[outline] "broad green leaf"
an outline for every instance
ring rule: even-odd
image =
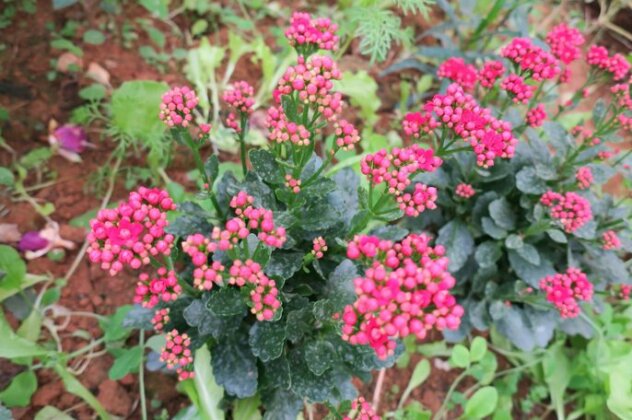
[[[112,93],[111,103],[112,125],[119,132],[141,142],[144,146],[149,147],[155,142],[159,142],[165,133],[166,126],[159,118],[159,111],[163,93],[167,92],[168,86],[162,82],[142,80],[126,81]]]
[[[266,182],[272,184],[282,184],[284,181],[283,174],[273,154],[266,150],[260,149],[254,149],[249,152],[250,161],[255,172]]]
[[[401,397],[399,403],[398,407],[402,407],[410,395],[412,391],[421,385],[429,376],[431,371],[431,367],[428,359],[423,359],[419,362],[418,362],[414,369],[408,384]]]
[[[164,20],[168,19],[169,15],[169,6],[170,0],[140,0],[139,3],[149,12],[153,14],[157,17]]]
[[[12,171],[5,167],[0,167],[0,185],[9,186],[9,187],[13,186],[14,180],[14,176],[12,172]]]
[[[252,396],[257,392],[258,376],[257,362],[255,357],[250,350],[247,336],[238,333],[233,336],[220,341],[215,344],[211,350],[212,354],[212,367],[215,378],[218,384],[224,387],[225,391],[229,394],[239,398],[243,398]]]
[[[104,333],[104,338],[106,342],[113,342],[126,339],[131,334],[131,328],[123,326],[123,322],[127,315],[134,307],[130,305],[125,305],[118,308],[114,314],[100,321],[100,326]]]
[[[331,367],[335,361],[335,350],[333,345],[329,341],[323,340],[309,342],[306,346],[305,353],[305,357],[309,370],[313,373],[318,376],[322,375],[325,371]]]
[[[284,323],[278,322],[263,321],[254,323],[250,330],[249,337],[249,345],[254,355],[264,362],[267,362],[280,357],[285,346],[286,332]]]
[[[135,346],[129,349],[122,349],[122,352],[115,359],[108,373],[109,378],[113,380],[118,380],[123,378],[129,373],[134,373],[138,371],[144,349],[138,346]]]
[[[558,243],[566,243],[568,242],[566,236],[562,231],[555,229],[550,229],[546,231],[547,235],[554,241]]]
[[[504,239],[507,235],[507,231],[497,225],[491,218],[487,217],[483,217],[481,220],[481,224],[484,232],[488,235],[495,239]]]
[[[19,292],[28,288],[40,282],[44,281],[49,280],[48,276],[35,275],[27,273],[24,278],[19,288],[11,289],[4,289],[0,287],[0,303]]]
[[[483,268],[490,267],[494,265],[498,261],[502,255],[502,251],[500,246],[497,242],[493,241],[487,241],[480,244],[477,248],[475,254],[475,259],[479,266]]]
[[[452,353],[450,358],[450,362],[455,366],[461,368],[467,368],[470,363],[470,353],[468,349],[464,346],[460,344],[456,344],[452,350]]]
[[[7,245],[0,245],[0,290],[6,290],[19,289],[26,275],[26,265],[17,251],[13,248]]]
[[[30,341],[15,334],[9,326],[1,312],[0,313],[0,337],[2,337],[2,345],[0,345],[0,358],[12,359],[43,356],[54,353],[47,350]]]
[[[437,238],[436,243],[444,246],[446,250],[446,255],[449,259],[449,268],[450,272],[457,272],[467,261],[467,260],[474,250],[474,241],[470,232],[466,224],[458,219],[454,219],[439,230],[439,234]]]
[[[100,45],[104,43],[105,41],[105,36],[101,31],[93,29],[90,29],[83,34],[83,41],[86,43],[94,45]]]
[[[25,407],[29,405],[32,395],[37,389],[37,379],[35,373],[31,369],[18,374],[13,378],[8,386],[0,394],[0,402],[1,402],[8,407]]]
[[[242,314],[246,309],[246,305],[238,289],[233,287],[221,287],[214,290],[211,294],[208,304],[209,309],[216,315],[222,317],[228,317]]]
[[[97,101],[105,98],[106,90],[104,86],[100,84],[95,83],[80,90],[78,95],[83,99],[90,101]]]
[[[546,353],[542,364],[545,382],[547,383],[552,403],[556,411],[558,418],[564,418],[565,396],[565,392],[571,380],[572,372],[570,361],[566,355],[561,345],[555,345],[549,349]]]
[[[470,360],[473,362],[477,362],[481,360],[487,351],[487,342],[484,338],[479,336],[474,338],[470,346]]]
[[[516,174],[516,185],[519,190],[527,194],[542,194],[547,191],[547,186],[545,182],[536,175],[536,170],[532,167],[529,166],[522,169]]]
[[[16,332],[18,336],[22,337],[30,341],[35,343],[39,338],[41,330],[43,318],[39,308],[35,307],[31,312],[28,317],[24,320]]]
[[[224,395],[223,389],[216,383],[211,366],[211,357],[207,346],[203,346],[196,351],[194,359],[194,383],[198,398],[198,411],[204,420],[224,420],[224,412],[220,405]]]
[[[490,203],[489,207],[489,211],[490,215],[493,220],[499,227],[507,230],[511,230],[515,228],[516,220],[516,216],[514,210],[508,201],[503,197]]]
[[[493,386],[487,386],[479,389],[466,403],[463,417],[466,419],[481,419],[492,414],[496,407],[498,400],[498,391]]]

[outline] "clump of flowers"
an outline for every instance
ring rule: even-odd
[[[577,181],[578,188],[583,189],[589,189],[593,182],[593,175],[590,167],[585,166],[579,168],[576,173],[575,177]]]
[[[163,190],[140,187],[137,191],[130,193],[128,201],[120,203],[118,207],[111,209],[102,209],[90,223],[91,231],[88,235],[89,248],[88,255],[91,262],[100,264],[103,269],[109,270],[110,274],[114,275],[122,270],[124,266],[137,269],[150,263],[150,259],[159,255],[169,255],[174,241],[174,236],[164,231],[168,225],[167,212],[177,209],[167,192]]]
[[[544,104],[538,104],[533,108],[528,111],[525,117],[528,125],[535,128],[542,126],[548,115],[547,116],[546,110]]]
[[[245,81],[236,81],[224,93],[223,98],[224,100],[234,112],[229,113],[226,120],[226,125],[234,130],[238,133],[241,133],[243,123],[242,121],[245,117],[253,112],[254,100],[254,88]]]
[[[515,74],[511,74],[503,79],[500,85],[501,89],[506,90],[513,99],[514,103],[520,103],[527,104],[532,97],[534,92],[536,88],[535,86],[526,84],[523,78]]]
[[[268,139],[273,142],[280,144],[288,142],[298,146],[309,146],[311,139],[311,133],[304,125],[295,123],[288,120],[284,112],[280,108],[272,107],[268,109],[266,124],[269,130]]]
[[[625,58],[624,56],[618,53],[610,56],[609,52],[604,46],[592,45],[589,49],[587,55],[587,63],[598,69],[610,74],[615,81],[624,79],[630,70],[631,65]]]
[[[352,150],[356,144],[360,142],[360,137],[356,128],[350,123],[343,119],[342,119],[336,123],[335,128],[335,135],[336,137],[335,142],[336,146],[343,150]]]
[[[568,192],[563,194],[551,191],[547,191],[540,199],[540,203],[549,208],[549,212],[552,218],[556,219],[563,227],[565,231],[570,233],[575,231],[581,227],[592,218],[592,213],[590,204],[587,199],[573,192]]]
[[[426,111],[435,113],[439,122],[450,129],[471,146],[477,157],[477,164],[485,168],[493,166],[495,158],[510,158],[514,156],[517,139],[513,136],[511,123],[493,117],[490,110],[479,105],[473,96],[464,92],[462,87],[457,84],[451,84],[445,94],[437,94],[423,106]]]
[[[193,367],[193,357],[190,349],[191,343],[190,337],[185,333],[180,333],[175,329],[166,334],[166,344],[161,353],[160,360],[166,363],[168,369],[176,370],[180,381],[192,378],[194,376]]]
[[[546,41],[551,48],[552,54],[565,64],[569,64],[581,56],[581,47],[584,43],[585,39],[581,32],[578,29],[570,27],[563,23],[554,27],[546,36]]]
[[[579,301],[591,301],[593,293],[593,286],[584,273],[577,268],[571,267],[564,273],[558,273],[554,275],[547,276],[540,281],[540,288],[547,294],[547,300],[555,306],[559,311],[562,318],[574,318],[578,316],[580,312]]]
[[[455,190],[455,194],[460,197],[466,199],[470,198],[475,195],[475,191],[473,187],[469,184],[463,183],[461,183],[456,186]]]
[[[311,49],[336,50],[338,45],[338,36],[336,35],[337,25],[332,23],[328,18],[312,18],[308,13],[294,12],[290,22],[290,26],[286,29],[285,34],[291,45],[297,47],[311,47]]]
[[[318,237],[313,239],[313,243],[312,254],[317,259],[322,259],[324,256],[324,254],[328,249],[325,239],[321,236]]]
[[[425,339],[429,330],[436,329],[441,330],[458,328],[464,311],[450,292],[456,281],[447,270],[448,261],[441,246],[431,247],[429,236],[411,234],[399,242],[383,240],[373,236],[358,236],[348,245],[347,256],[353,260],[360,260],[368,265],[363,276],[354,279],[357,300],[351,305],[346,306],[341,317],[343,324],[343,339],[355,345],[370,345],[380,358],[385,358],[392,354],[396,344],[395,339],[404,338],[409,335],[414,335],[419,339]]]
[[[614,250],[620,248],[621,242],[617,234],[614,230],[608,230],[602,234],[603,248],[605,250]]]
[[[198,105],[199,101],[195,92],[186,85],[181,87],[174,87],[163,95],[162,102],[159,115],[161,120],[170,127],[188,127],[193,121],[192,111]]]
[[[472,65],[465,62],[462,58],[452,57],[443,62],[438,68],[437,75],[440,78],[445,78],[453,81],[461,85],[464,89],[469,90],[473,88],[477,82],[478,76],[476,68]]]
[[[351,409],[349,413],[343,417],[343,420],[381,420],[381,417],[377,414],[373,408],[373,406],[362,397],[359,397],[351,402]]]
[[[141,304],[145,307],[152,308],[161,302],[166,302],[175,301],[181,293],[182,289],[178,282],[175,272],[172,270],[167,271],[166,267],[160,267],[157,271],[157,277],[152,277],[146,273],[141,273],[139,277],[139,281],[135,292],[134,303]]]
[[[269,279],[263,272],[260,265],[250,260],[243,262],[239,260],[235,260],[229,271],[229,284],[235,285],[239,287],[250,285],[249,289],[249,293],[252,304],[251,312],[256,315],[257,319],[261,321],[267,321],[272,319],[277,310],[281,307],[281,303],[278,297],[278,290],[274,281]]]
[[[169,316],[170,310],[169,308],[162,308],[156,310],[151,320],[154,330],[158,332],[162,332],[164,328],[171,320]]]
[[[289,174],[287,174],[285,178],[285,186],[290,189],[293,193],[298,194],[301,190],[301,180],[299,179],[295,179]]]
[[[407,113],[402,122],[402,129],[407,136],[412,136],[416,138],[420,137],[423,133],[430,134],[433,130],[439,126],[439,124],[430,114],[418,112]]]
[[[492,88],[497,80],[504,74],[505,68],[502,62],[493,60],[485,62],[483,67],[479,73],[479,82],[483,87],[488,88]]]
[[[501,56],[509,59],[518,65],[522,71],[527,72],[535,81],[549,80],[555,78],[561,71],[556,58],[551,54],[538,47],[529,38],[514,38],[510,43],[501,49],[500,54]]]

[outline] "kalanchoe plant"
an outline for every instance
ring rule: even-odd
[[[431,237],[384,224],[434,208],[438,189],[414,180],[414,176],[437,170],[443,160],[431,150],[414,145],[363,157],[362,172],[369,177],[368,188],[362,186],[360,175],[348,168],[329,174],[337,152],[355,150],[360,139],[355,126],[340,117],[345,102],[332,83],[342,75],[331,56],[317,54],[318,49],[333,50],[337,41],[331,22],[296,14],[287,35],[298,54],[296,64],[285,70],[274,93],[275,103],[267,110],[268,148],[247,151],[245,141],[254,104],[252,87],[245,81],[234,82],[222,97],[230,109],[225,121],[238,137],[242,173],[239,179],[230,170],[221,176],[217,156],[202,160],[199,147],[211,137],[210,125],[196,121],[193,111],[199,103],[195,92],[186,87],[175,87],[165,93],[159,115],[177,142],[189,148],[202,180],[200,193],[194,200],[175,204],[166,191],[142,187],[116,208],[101,210],[91,224],[89,258],[114,275],[126,268],[139,271],[135,302],[149,310],[150,328],[166,334],[166,344],[159,358],[183,380],[196,377],[195,354],[200,347],[209,347],[214,378],[230,398],[247,398],[259,392],[268,419],[294,418],[305,401],[335,404],[357,398],[351,378],[371,379],[370,371],[391,365],[403,348],[397,340],[412,334],[423,340],[430,330],[458,329],[463,311],[450,291],[456,280],[446,271],[449,263],[444,246],[433,246]],[[351,405],[351,418],[371,414],[370,406],[361,398]],[[416,130],[428,122],[414,121]],[[455,152],[444,145],[442,155]],[[504,124],[490,129],[503,131]]]
[[[618,254],[630,250],[629,209],[603,190],[602,185],[619,171],[630,178],[629,151],[621,156],[608,145],[631,135],[630,64],[619,54],[610,54],[605,48],[597,46],[584,47],[585,39],[577,29],[561,24],[553,28],[543,40],[515,37],[497,50],[484,53],[491,58],[481,61],[450,58],[438,65],[437,77],[444,80],[445,93],[437,94],[421,105],[421,110],[404,116],[401,129],[411,140],[432,145],[444,162],[436,171],[421,173],[414,180],[437,188],[436,209],[404,222],[403,226],[438,233],[437,242],[445,247],[450,271],[457,281],[454,293],[465,312],[458,334],[449,331],[446,337],[457,340],[473,329],[485,330],[493,326],[523,351],[548,344],[556,328],[570,334],[591,335],[590,317],[611,291],[627,290],[631,282],[629,269]],[[564,115],[585,100],[592,101],[591,92],[604,85],[610,87],[610,96],[596,100],[591,119],[568,125]],[[568,100],[561,100],[558,95],[569,81],[579,78],[585,82]],[[470,144],[476,156],[466,152],[445,156],[446,145]],[[589,66],[588,75],[572,74],[571,66],[576,60],[584,60]],[[498,156],[512,160],[499,162]]]

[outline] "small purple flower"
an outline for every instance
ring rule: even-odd
[[[68,151],[76,153],[82,153],[85,149],[87,142],[87,133],[82,127],[70,124],[66,124],[54,130],[54,136],[61,148]]]
[[[21,238],[18,244],[18,248],[21,252],[30,251],[37,251],[45,248],[49,245],[49,241],[41,236],[38,231],[31,231],[24,234]]]

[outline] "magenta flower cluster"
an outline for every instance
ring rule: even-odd
[[[166,343],[160,354],[160,360],[166,364],[168,369],[176,370],[178,374],[178,379],[181,381],[192,378],[194,377],[193,366],[193,356],[190,348],[191,344],[191,338],[185,333],[180,333],[175,329],[174,329],[166,334]]]
[[[455,190],[455,194],[460,197],[466,199],[470,198],[475,195],[475,191],[473,187],[469,184],[465,183],[461,183],[456,186]]]
[[[348,414],[343,417],[343,420],[381,420],[381,418],[375,411],[372,405],[363,397],[359,397],[351,402],[351,409]]]
[[[278,144],[288,142],[298,146],[306,146],[310,144],[311,140],[311,133],[304,125],[295,123],[289,120],[283,111],[280,107],[270,107],[267,112],[266,125],[269,130],[268,139],[273,142]]]
[[[527,72],[535,81],[549,80],[555,78],[561,71],[556,58],[550,53],[537,46],[529,38],[514,38],[510,43],[501,49],[500,54],[501,56],[509,59],[518,65],[523,72]]]
[[[172,270],[167,271],[166,267],[160,267],[157,271],[157,276],[153,277],[146,273],[139,274],[139,281],[135,290],[134,302],[148,308],[152,308],[161,302],[167,303],[175,301],[182,292],[182,289],[178,282],[175,272]]]
[[[494,118],[490,110],[479,105],[474,97],[464,92],[463,88],[457,84],[451,84],[445,94],[437,94],[423,106],[426,111],[435,113],[439,122],[452,130],[472,147],[477,157],[477,165],[487,168],[493,166],[495,158],[510,158],[514,156],[517,140],[512,133],[511,123]]]
[[[160,118],[168,127],[188,127],[193,121],[193,117],[192,113],[199,101],[195,91],[186,86],[176,87],[171,89],[162,96],[162,102],[160,108]]]
[[[562,226],[566,232],[571,233],[582,227],[586,223],[592,219],[592,211],[589,201],[585,198],[573,192],[560,193],[549,191],[540,197],[540,203],[549,208],[550,216],[558,221]]]
[[[405,191],[411,183],[415,175],[423,171],[430,172],[434,171],[442,164],[442,160],[434,155],[433,149],[423,149],[416,143],[407,148],[393,148],[389,154],[384,148],[376,153],[365,156],[361,162],[361,171],[373,185],[385,184],[387,193],[395,197],[401,210],[408,216],[415,216],[427,209],[436,209],[437,189],[420,183],[416,183],[411,194]]]
[[[476,84],[478,77],[477,69],[473,65],[465,63],[464,59],[457,57],[452,57],[443,62],[437,69],[437,77],[448,79],[457,83],[462,86],[466,90],[471,90]]]
[[[501,81],[500,88],[508,92],[509,96],[512,97],[514,102],[517,103],[527,104],[532,97],[536,89],[536,86],[527,84],[523,78],[515,74],[510,74]]]
[[[332,23],[329,18],[312,18],[308,13],[296,12],[292,16],[289,28],[286,28],[285,35],[292,46],[312,45],[322,50],[336,50],[337,48],[339,39],[335,32],[337,31],[337,25]]]
[[[579,301],[591,301],[593,293],[593,285],[582,271],[573,267],[569,267],[565,273],[559,273],[547,276],[540,281],[540,288],[547,294],[547,300],[555,306],[559,311],[562,318],[574,318],[578,316],[580,312]]]
[[[405,134],[412,137],[419,138],[422,133],[430,134],[439,124],[436,119],[433,118],[431,114],[424,112],[412,112],[406,114],[402,122],[402,128]]]
[[[621,247],[621,241],[617,234],[614,230],[609,230],[602,233],[603,249],[606,250],[613,250],[617,249]]]
[[[261,321],[267,321],[272,319],[277,311],[281,307],[281,303],[278,297],[279,292],[276,286],[275,281],[270,279],[264,274],[260,265],[252,260],[247,260],[243,262],[239,260],[234,260],[233,264],[229,270],[229,284],[241,287],[248,286],[251,302],[251,312]]]
[[[91,262],[100,264],[102,268],[109,271],[112,276],[118,273],[126,266],[137,269],[150,263],[150,258],[160,255],[169,255],[174,241],[173,235],[165,233],[165,229],[168,224],[166,212],[177,209],[166,191],[160,189],[140,187],[137,191],[130,194],[127,202],[123,202],[113,209],[103,209],[99,211],[95,219],[90,221],[91,230],[87,238],[89,243],[88,256]]]
[[[618,53],[611,56],[605,47],[597,45],[592,45],[589,49],[587,55],[587,62],[596,68],[611,74],[614,80],[620,80],[624,79],[630,70],[631,66],[624,56]]]
[[[322,236],[320,236],[313,239],[313,245],[311,253],[313,254],[316,259],[321,259],[324,257],[324,253],[328,250],[327,244],[325,240]]]
[[[490,60],[485,62],[482,68],[479,73],[479,82],[482,86],[486,88],[490,88],[494,86],[495,82],[504,74],[505,68],[502,62],[494,60]]]
[[[424,339],[431,329],[458,329],[464,311],[449,290],[455,285],[455,280],[448,271],[448,258],[444,256],[443,246],[430,247],[430,236],[411,234],[399,242],[383,240],[373,236],[357,236],[348,244],[347,253],[348,258],[364,262],[367,266],[364,276],[356,278],[354,282],[357,299],[353,304],[345,307],[341,317],[343,322],[342,338],[352,344],[370,345],[381,359],[387,357],[394,352],[396,344],[395,340],[414,335],[419,339]]]
[[[535,128],[542,126],[548,115],[547,114],[544,104],[539,104],[532,108],[529,109],[525,117],[528,125]]]
[[[356,144],[360,142],[360,137],[356,128],[352,124],[342,118],[340,121],[336,122],[335,127],[335,145],[339,148],[343,150],[352,150]]]
[[[585,41],[584,37],[578,29],[570,27],[563,23],[554,27],[546,36],[546,41],[555,57],[565,64],[569,64],[581,56],[581,48]]]
[[[584,190],[589,189],[593,182],[593,176],[591,168],[587,166],[583,166],[578,169],[575,176],[577,183],[578,188]]]
[[[225,122],[227,127],[231,128],[238,133],[240,133],[242,129],[238,117],[242,115],[248,115],[253,112],[254,100],[254,88],[245,81],[236,81],[223,93],[223,99],[232,110],[228,115]]]

